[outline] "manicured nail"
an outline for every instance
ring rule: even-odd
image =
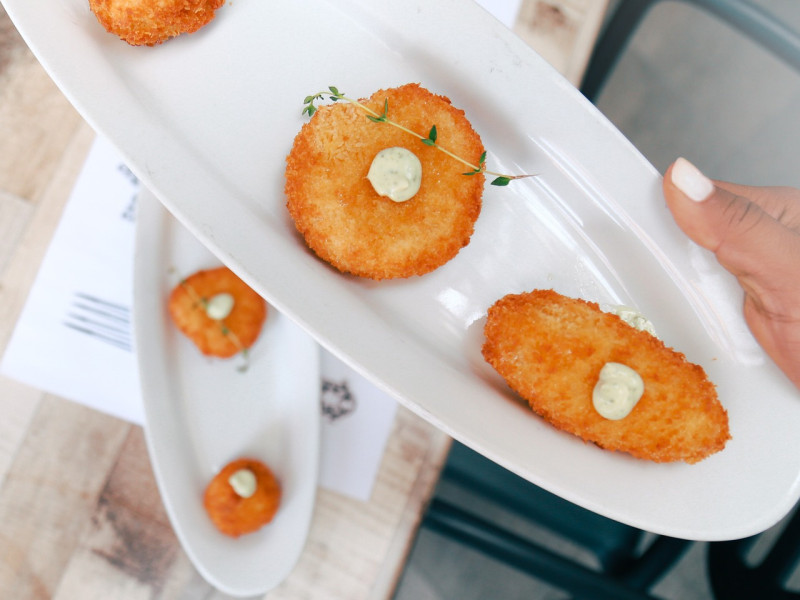
[[[686,195],[691,199],[697,202],[701,202],[707,199],[711,195],[714,190],[714,185],[712,181],[704,175],[700,170],[687,160],[681,157],[676,160],[671,173],[671,179],[673,184]]]

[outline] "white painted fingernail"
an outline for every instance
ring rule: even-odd
[[[675,163],[672,169],[671,176],[672,183],[680,190],[691,199],[697,202],[701,202],[707,199],[711,195],[714,190],[714,183],[708,178],[696,167],[684,158],[678,158]]]

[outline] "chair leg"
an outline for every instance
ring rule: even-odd
[[[635,589],[647,590],[655,586],[658,582],[686,552],[692,545],[693,541],[663,536],[660,536],[647,548],[642,556],[638,558],[633,566],[621,574],[620,578]]]
[[[599,94],[607,78],[629,41],[633,33],[651,7],[657,0],[621,0],[595,47],[582,82],[580,90],[586,98],[593,102]]]

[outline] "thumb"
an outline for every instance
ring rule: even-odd
[[[666,201],[678,225],[693,241],[714,252],[721,265],[736,276],[745,293],[744,316],[755,337],[767,353],[800,389],[800,279],[796,270],[800,261],[800,235],[778,219],[796,207],[798,201],[777,197],[774,190],[715,184],[685,159],[678,159],[665,174],[663,188]],[[770,199],[760,198],[758,193],[770,195]],[[766,207],[772,204],[769,214],[762,206]],[[777,205],[783,206],[783,211],[775,209]]]
[[[740,279],[740,283],[752,283],[752,279],[768,281],[780,281],[783,277],[793,281],[796,277],[794,264],[799,250],[797,236],[769,214],[750,198],[716,185],[693,165],[680,157],[668,170],[663,181],[664,196],[677,224],[696,243],[714,252],[722,265]]]

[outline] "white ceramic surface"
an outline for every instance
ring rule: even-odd
[[[527,479],[601,514],[659,533],[706,540],[735,538],[765,529],[781,518],[800,496],[800,397],[755,344],[740,316],[741,292],[708,254],[689,243],[674,225],[661,197],[659,175],[604,117],[533,51],[478,6],[459,0],[374,1],[342,0],[271,3],[242,0],[226,4],[209,27],[154,48],[131,48],[102,30],[82,0],[2,0],[8,12],[42,63],[89,122],[117,145],[136,174],[201,241],[277,307],[298,322],[322,344],[431,422]],[[464,109],[489,150],[488,163],[497,170],[538,173],[538,177],[500,188],[488,187],[472,241],[452,262],[422,278],[377,283],[340,275],[308,252],[286,213],[283,192],[284,159],[302,122],[303,97],[332,85],[355,97],[415,80]],[[729,412],[733,439],[724,451],[697,465],[657,465],[602,451],[551,428],[522,406],[480,357],[481,329],[487,308],[503,294],[544,287],[593,300],[636,306],[650,318],[665,341],[705,367]]]
[[[146,192],[140,193],[138,204],[134,299],[134,319],[146,422],[146,436],[157,483],[174,529],[194,565],[209,582],[230,595],[247,596],[262,594],[278,585],[288,575],[300,555],[307,536],[316,495],[320,437],[319,388],[319,348],[312,338],[289,319],[270,307],[260,338],[251,348],[248,369],[241,355],[227,360],[207,358],[174,326],[166,312],[166,298],[180,279],[200,269],[219,266],[219,261],[169,215],[160,203]],[[273,521],[259,531],[233,539],[215,530],[202,505],[205,486],[226,463],[241,457],[254,457],[269,465],[282,485],[282,503]]]

